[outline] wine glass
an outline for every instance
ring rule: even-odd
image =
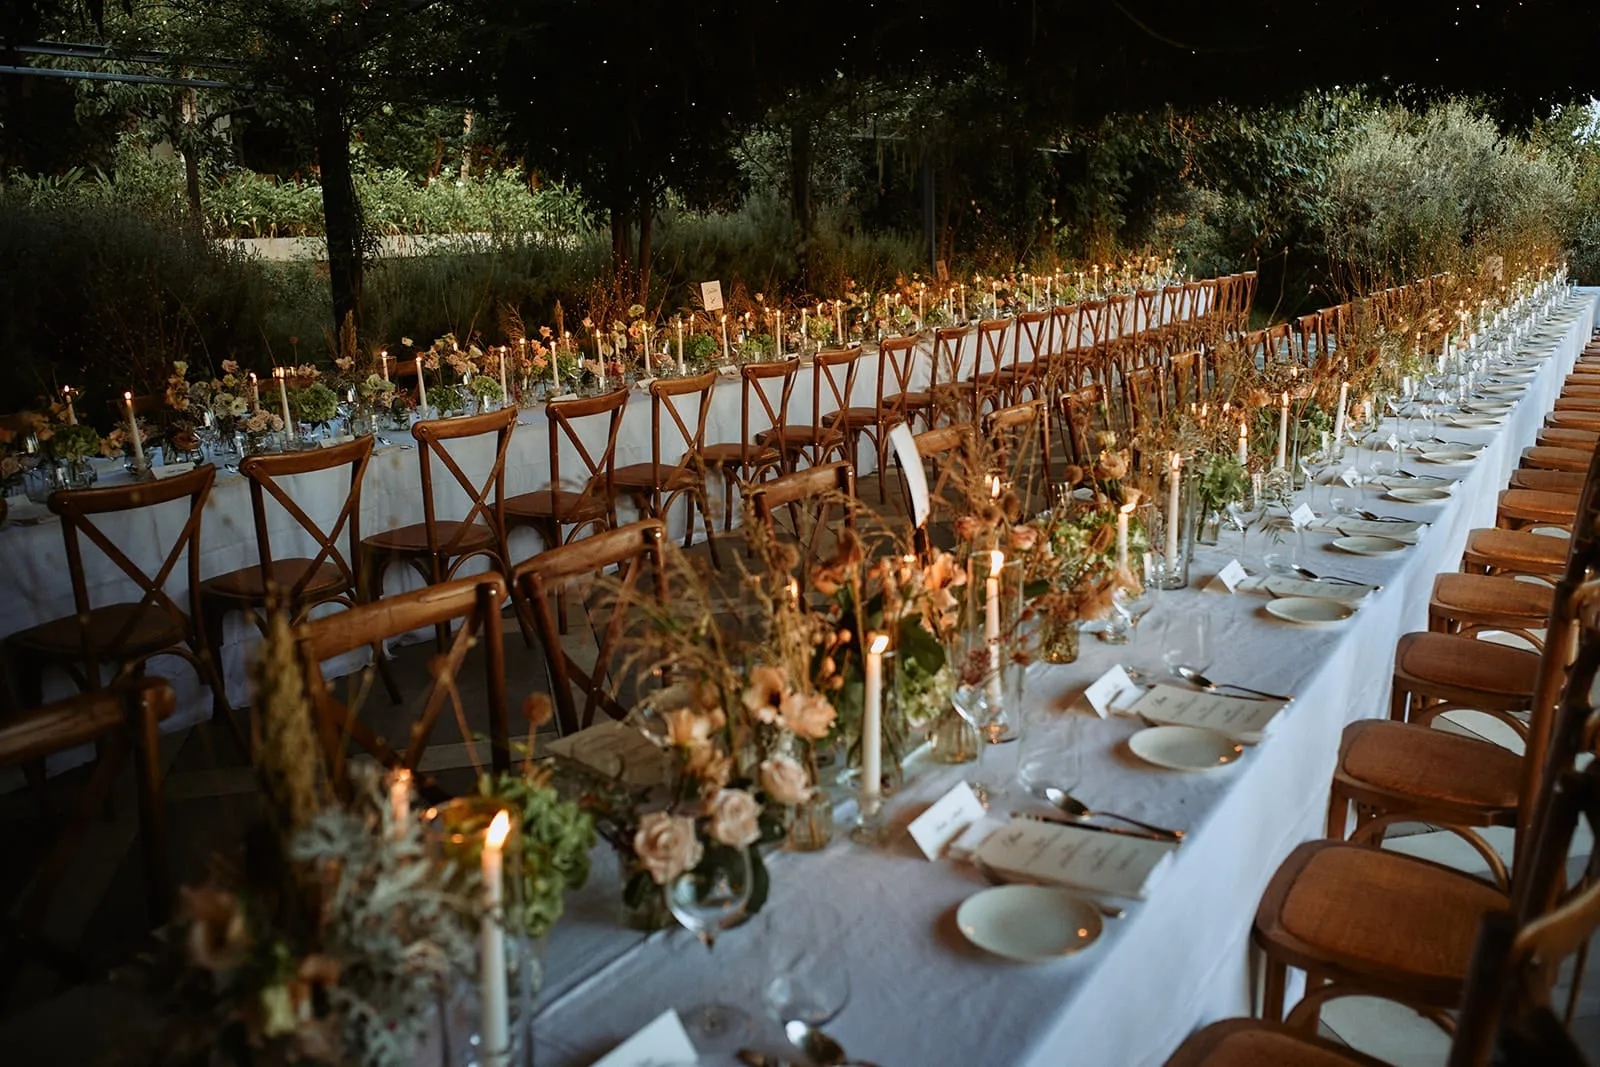
[[[1209,615],[1203,612],[1182,611],[1169,613],[1163,631],[1162,661],[1174,674],[1180,666],[1202,673],[1210,666],[1212,653]]]
[[[711,950],[717,934],[744,921],[754,885],[754,873],[748,849],[719,845],[707,846],[700,864],[667,882],[663,889],[666,905],[682,926],[690,930]],[[714,1002],[700,1005],[683,1014],[683,1019],[691,1037],[701,1051],[720,1051],[723,1044],[738,1041],[749,1030],[749,1016],[736,1006]]]
[[[1230,502],[1227,506],[1227,513],[1231,523],[1241,536],[1240,555],[1242,559],[1245,555],[1248,530],[1263,517],[1266,506],[1263,475],[1257,472],[1252,474],[1239,499]]]
[[[1140,620],[1154,608],[1160,585],[1159,561],[1153,552],[1141,553],[1134,577],[1139,583],[1137,587],[1131,588],[1120,586],[1114,591],[1112,601],[1113,616],[1102,635],[1102,640],[1116,644],[1129,644],[1136,633]]]
[[[993,746],[1017,743],[1020,736],[1021,716],[1022,666],[1007,662],[1003,641],[991,646],[983,627],[973,627],[964,632],[958,644],[957,683],[952,696],[952,704],[959,715],[975,729],[980,743],[975,779],[967,782],[985,805],[1006,792],[1004,782],[991,782],[984,768],[985,758]]]
[[[764,912],[763,940],[767,945],[768,978],[761,994],[767,1015],[783,1024],[797,1019],[817,1029],[833,1020],[848,1005],[851,989],[845,954],[825,948],[824,938],[850,929],[841,910],[833,903],[821,898],[804,897],[783,908]]]

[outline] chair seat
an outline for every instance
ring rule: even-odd
[[[1575,494],[1580,493],[1586,481],[1586,472],[1578,472],[1536,469],[1532,468],[1519,468],[1512,472],[1508,481],[1508,487]]]
[[[891,426],[904,420],[899,412],[890,408],[886,399],[884,409],[881,413],[877,407],[851,407],[839,410],[827,417],[828,425],[854,431],[880,425]]]
[[[1266,889],[1256,915],[1255,936],[1277,959],[1336,981],[1351,983],[1406,1002],[1453,1009],[1459,1001],[1479,925],[1486,914],[1508,909],[1506,895],[1486,882],[1442,865],[1387,850],[1325,839],[1302,844],[1285,859]]]
[[[426,523],[418,523],[374,534],[363,539],[362,546],[373,551],[403,554],[427,554],[430,550]],[[453,552],[460,555],[490,547],[495,543],[494,535],[487,526],[480,524],[468,524],[453,520],[445,520],[434,523],[438,543],[442,546],[453,545]],[[506,508],[509,515],[509,500]]]
[[[1525,467],[1570,472],[1587,473],[1591,459],[1591,452],[1575,448],[1543,445],[1536,445],[1524,449],[1521,455],[1521,465]]]
[[[1396,646],[1394,687],[1397,691],[1402,689],[1465,704],[1508,710],[1522,709],[1531,702],[1541,657],[1530,651],[1458,635],[1416,631],[1402,636]]]
[[[1456,824],[1506,824],[1513,820],[1518,806],[1522,757],[1496,744],[1424,725],[1369,719],[1349,724],[1342,737],[1335,779],[1357,788],[1421,800],[1431,807],[1459,809],[1463,814]]]
[[[793,427],[785,427],[780,431],[775,428],[763,431],[757,434],[757,443],[763,446],[776,448],[785,452],[793,452],[801,449],[818,447],[841,440],[841,432],[832,425],[816,427],[811,426]]]
[[[689,489],[701,484],[700,475],[691,467],[680,467],[664,464],[657,467],[648,462],[643,462],[614,468],[613,483],[618,489],[637,490],[660,489],[666,491]]]
[[[76,615],[60,618],[13,633],[5,639],[12,647],[55,660],[78,660],[86,646],[93,647],[104,660],[134,660],[163,649],[185,644],[189,635],[185,626],[157,604],[119,603],[92,608],[85,620]]]
[[[931,406],[934,402],[934,395],[931,391],[910,391],[888,395],[884,399],[883,403],[886,408],[906,410],[916,410]]]
[[[313,562],[305,557],[273,560],[269,571],[264,571],[259,565],[240,569],[202,581],[200,589],[202,597],[221,599],[250,604],[262,603],[266,600],[269,582],[276,590],[287,591],[304,579]],[[305,583],[301,596],[308,599],[345,590],[348,584],[345,575],[337,565],[326,561],[317,565],[313,574]]]
[[[564,489],[548,490],[533,491],[508,498],[503,506],[508,520],[552,520],[565,524],[590,521],[606,517],[608,512],[604,498],[598,494],[586,494],[580,491]]]
[[[1574,494],[1549,491],[1521,489],[1509,489],[1499,493],[1497,515],[1502,525],[1508,520],[1524,522],[1547,522],[1565,526],[1570,524],[1575,520],[1578,497]]]
[[[1446,571],[1436,576],[1430,601],[1430,612],[1436,611],[1455,620],[1506,620],[1506,625],[1539,626],[1547,619],[1553,600],[1553,590],[1550,586],[1509,577]]]
[[[1569,546],[1567,538],[1523,530],[1496,529],[1473,529],[1469,534],[1463,556],[1464,565],[1553,578],[1560,575],[1565,567]]]
[[[1553,447],[1591,453],[1600,443],[1600,433],[1590,430],[1559,428],[1542,428],[1536,436],[1535,447]]]
[[[706,445],[699,450],[700,459],[706,464],[712,466],[737,466],[752,467],[770,465],[778,463],[781,457],[775,449],[751,443],[737,442],[726,442]]]
[[[1384,1062],[1347,1047],[1339,1046],[1320,1038],[1313,1038],[1282,1025],[1255,1019],[1237,1018],[1214,1023],[1191,1035],[1166,1062],[1166,1067],[1388,1067]]]

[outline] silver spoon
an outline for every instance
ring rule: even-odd
[[[785,1033],[790,1043],[799,1048],[816,1067],[841,1067],[849,1061],[841,1045],[822,1031],[803,1020],[787,1020],[784,1025]]]
[[[1139,828],[1167,840],[1182,841],[1185,835],[1183,831],[1157,826],[1117,813],[1093,810],[1059,787],[1044,782],[1034,786],[1032,790],[1034,794],[1069,815],[1079,818],[1088,818],[1096,815],[1116,820]]]
[[[1278,694],[1259,690],[1232,683],[1216,683],[1191,667],[1180,665],[1174,668],[1174,672],[1193,685],[1202,690],[1213,693],[1223,689],[1230,689],[1252,694],[1263,699],[1288,701],[1293,699],[1292,695]]]

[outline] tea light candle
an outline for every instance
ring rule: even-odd
[[[881,800],[882,765],[881,760],[882,718],[883,657],[889,642],[888,635],[880,633],[872,636],[864,664],[865,683],[861,743],[861,795],[863,810]]]
[[[1000,577],[1005,561],[1004,553],[998,550],[990,550],[990,572],[986,582],[985,634],[988,652],[987,696],[992,706],[999,707],[1004,699],[1001,678]]]
[[[129,439],[133,450],[136,470],[145,470],[148,466],[144,450],[141,432],[138,425],[133,402],[133,393],[125,391],[125,401],[129,430]]]
[[[504,843],[510,831],[509,815],[503,809],[493,819],[487,831],[481,857],[481,866],[484,891],[484,914],[480,938],[480,973],[481,1029],[485,1064],[494,1067],[506,1067],[509,1042],[509,1023],[502,907],[503,901],[502,871]]]

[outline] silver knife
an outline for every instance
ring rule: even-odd
[[[1012,811],[1010,817],[1074,827],[1092,831],[1180,845],[1181,839],[1136,829],[1100,825],[1073,818],[1069,816],[1038,812],[1024,812]]]

